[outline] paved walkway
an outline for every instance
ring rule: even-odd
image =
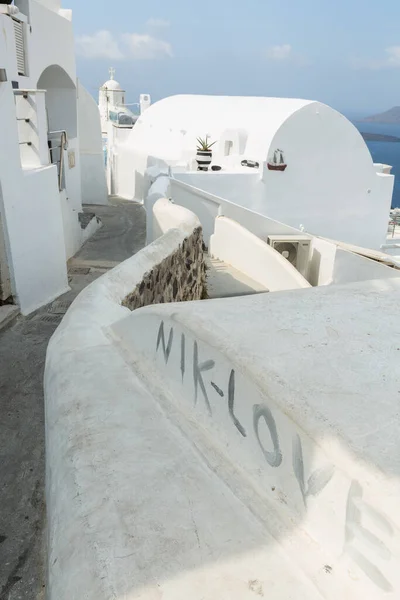
[[[44,495],[44,437],[43,376],[45,356],[48,341],[71,303],[79,292],[103,273],[114,263],[124,260],[139,250],[145,244],[145,212],[142,206],[112,198],[110,206],[89,206],[88,210],[97,213],[104,225],[77,255],[78,261],[73,260],[69,271],[71,291],[28,318],[19,317],[10,328],[0,332],[0,557],[0,600],[41,600],[45,598],[44,551],[44,530],[45,518]]]
[[[109,206],[92,206],[85,208],[101,218],[103,225],[70,262],[69,275],[70,291],[28,318],[19,317],[12,326],[0,332],[0,581],[0,600],[43,600],[45,596],[44,545],[45,507],[44,502],[44,474],[45,456],[44,441],[43,374],[47,343],[68,308],[80,291],[110,268],[134,254],[145,245],[145,212],[142,206],[113,197]],[[215,297],[256,293],[263,290],[245,276],[217,261],[212,261],[209,277],[210,296]]]
[[[117,197],[111,197],[109,206],[97,205],[88,206],[84,208],[85,212],[94,212],[101,220],[103,225],[85,244],[73,259],[73,263],[88,264],[89,266],[98,265],[114,266],[139,251],[145,245],[146,229],[145,212],[143,206],[134,202],[121,199]]]

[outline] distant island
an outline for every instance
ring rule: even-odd
[[[400,124],[400,105],[392,108],[385,112],[379,114],[373,115],[362,120],[362,122],[369,122],[387,124]]]
[[[365,141],[389,142],[396,142],[396,143],[400,142],[400,138],[395,136],[388,135],[376,133],[362,132],[360,132],[363,137]]]

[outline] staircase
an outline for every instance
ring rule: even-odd
[[[254,280],[250,278],[242,272],[234,268],[230,265],[218,259],[207,256],[207,263],[208,269],[207,274],[208,298],[222,298],[249,295],[268,292],[269,290]]]

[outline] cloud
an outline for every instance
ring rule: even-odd
[[[156,38],[148,34],[140,34],[134,33],[132,34],[124,34],[122,38],[128,49],[129,57],[135,60],[153,60],[173,56],[172,47],[170,43]]]
[[[77,53],[82,56],[89,59],[95,59],[104,58],[116,60],[120,60],[124,58],[124,56],[120,49],[119,44],[112,34],[112,33],[106,30],[102,30],[90,35],[78,36],[76,40]]]
[[[290,59],[292,55],[292,49],[291,45],[287,44],[277,45],[272,47],[268,49],[267,54],[267,59],[278,61],[282,61]]]
[[[400,46],[392,46],[385,49],[386,58],[379,59],[365,60],[367,59],[352,58],[350,62],[352,67],[356,69],[360,69],[379,70],[400,68]]]
[[[283,44],[270,47],[266,53],[266,59],[271,62],[280,63],[285,63],[299,67],[305,67],[311,64],[309,60],[305,57],[301,55],[294,52],[292,46],[289,44]]]
[[[163,19],[151,18],[147,21],[146,26],[149,28],[156,29],[160,29],[167,28],[170,26],[170,22]]]
[[[399,68],[400,66],[400,46],[393,46],[386,49],[386,53],[388,54],[387,61],[387,62],[389,66]]]
[[[127,33],[116,36],[109,31],[105,30],[101,30],[91,35],[85,35],[77,37],[76,44],[78,54],[88,59],[137,60],[151,60],[160,59],[173,56],[172,47],[170,43],[148,33]],[[161,27],[160,23],[163,23],[162,27],[167,27],[167,22],[159,20],[153,19],[153,26],[158,23],[157,27]]]

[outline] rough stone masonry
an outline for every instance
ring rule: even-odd
[[[198,227],[182,243],[176,250],[150,271],[145,274],[142,281],[122,302],[123,306],[133,310],[152,304],[199,300],[207,297],[206,284],[206,274],[205,247],[203,241],[202,228]]]

